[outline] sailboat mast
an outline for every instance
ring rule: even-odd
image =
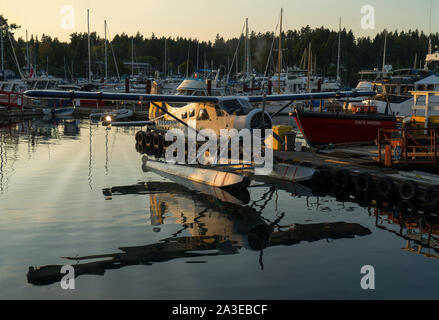
[[[64,61],[64,79],[67,79],[67,74],[66,63],[66,59],[64,55],[63,59]]]
[[[0,34],[1,56],[1,68],[2,76],[4,76],[4,47],[3,30],[1,22],[0,25]]]
[[[338,50],[337,67],[337,82],[340,82],[340,63],[341,39],[341,16],[339,19],[339,29],[338,46]]]
[[[132,52],[132,77],[134,77],[134,38],[133,36],[131,40]]]
[[[118,81],[120,81],[120,76],[116,59],[112,44],[111,45],[111,41],[109,41],[109,43],[112,53],[114,65],[115,66],[117,75]],[[111,38],[111,37],[108,26],[106,23],[106,30],[108,34],[108,37]]]
[[[387,41],[387,32],[385,29],[385,36],[384,49],[383,60],[382,71],[384,75],[385,69],[386,57]]]
[[[197,70],[199,70],[199,43],[197,40]]]
[[[89,9],[87,9],[87,18],[88,36],[88,66],[89,64],[88,80],[90,84],[91,82],[91,59],[90,42],[90,34],[89,17]]]
[[[312,55],[311,46],[311,42],[309,43],[308,54],[308,61],[307,74],[308,72],[307,81],[307,88],[308,92],[311,92],[310,86],[311,68]]]
[[[190,46],[191,44],[189,40],[188,53],[186,65],[186,78],[190,77],[189,76],[189,67],[190,51]]]
[[[249,73],[249,63],[248,59],[249,53],[249,45],[248,41],[249,35],[248,22],[248,18],[246,18],[246,31],[245,48],[245,80],[247,81]]]
[[[30,70],[30,64],[29,49],[28,34],[28,30],[26,30],[26,68],[28,73]]]
[[[13,54],[13,58],[14,57],[18,72],[19,72],[21,80],[22,79],[24,79],[24,77],[21,70],[16,54],[14,47],[12,38],[11,34],[7,31],[7,36],[8,34],[9,39]]]
[[[278,62],[278,94],[282,93],[281,92],[281,86],[280,88],[281,82],[280,84],[281,78],[281,68],[282,50],[282,24],[283,8],[281,8],[280,27],[279,43]]]
[[[167,40],[165,37],[165,50],[164,65],[164,76],[166,79],[167,75]]]
[[[104,20],[105,38],[105,80],[109,79],[108,78],[108,62],[107,45],[107,25],[106,20]]]

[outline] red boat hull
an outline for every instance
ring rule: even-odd
[[[361,142],[372,142],[377,139],[379,129],[388,129],[395,128],[397,124],[396,117],[372,114],[341,114],[318,112],[306,112],[298,111],[295,115],[295,119],[298,126],[308,143],[312,145],[333,144]]]
[[[105,106],[105,102],[104,101],[86,100],[82,100],[81,98],[80,103],[80,107],[89,107],[94,108],[99,107],[103,107]]]

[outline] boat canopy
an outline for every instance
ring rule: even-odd
[[[432,76],[427,77],[416,82],[415,81],[415,85],[438,85],[439,83],[439,77],[435,75],[430,75]]]

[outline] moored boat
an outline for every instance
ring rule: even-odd
[[[65,117],[73,115],[74,109],[73,107],[62,107],[60,108],[56,108],[52,109],[46,108],[42,109],[43,114],[48,115],[52,115],[58,117]]]
[[[358,114],[320,112],[307,112],[296,110],[294,116],[298,127],[309,144],[313,146],[318,145],[363,142],[372,142],[377,139],[379,129],[391,129],[397,127],[397,117],[372,113]]]

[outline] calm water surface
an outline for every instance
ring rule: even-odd
[[[434,248],[439,228],[433,223],[416,218],[402,220],[398,216],[361,207],[353,201],[339,202],[332,196],[315,197],[311,187],[289,185],[275,187],[255,182],[246,190],[230,194],[195,186],[142,169],[141,156],[134,149],[134,129],[113,128],[109,130],[85,120],[73,122],[33,120],[2,126],[0,130],[0,299],[61,299],[331,299],[438,298],[439,268],[438,253],[425,245],[430,231],[430,246]],[[74,265],[77,277],[74,290],[63,290],[60,285],[60,268],[64,265]],[[376,291],[361,290],[361,268],[365,265],[373,265],[376,273]],[[422,242],[407,241],[409,236]]]

